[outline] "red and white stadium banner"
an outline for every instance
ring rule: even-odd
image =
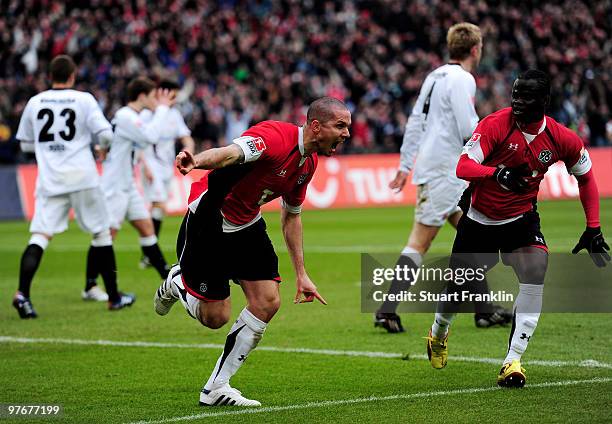
[[[388,187],[388,183],[395,175],[399,161],[399,154],[341,156],[330,158],[320,158],[318,169],[308,189],[305,205],[305,209],[330,208],[368,207],[403,205],[412,205],[415,201],[415,186],[408,183],[402,193],[395,194]],[[574,198],[578,196],[578,189],[576,179],[569,175],[562,163],[557,163],[550,168],[541,184],[539,200]],[[593,164],[599,190],[601,197],[612,197],[612,148],[594,148],[589,151]],[[176,171],[172,182],[170,198],[167,205],[169,214],[180,215],[185,212],[191,183],[200,178],[203,172],[197,170],[184,177]],[[18,180],[23,210],[28,219],[32,218],[34,206],[34,193],[37,170],[35,165],[18,166]],[[278,200],[265,205],[264,210],[276,210],[280,208]]]

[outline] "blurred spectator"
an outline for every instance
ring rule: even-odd
[[[50,59],[60,53],[72,54],[79,65],[78,86],[95,94],[109,117],[122,104],[127,80],[141,74],[178,77],[183,84],[182,108],[200,149],[229,141],[247,124],[266,118],[298,122],[303,120],[305,106],[316,97],[330,95],[343,99],[356,115],[355,141],[344,152],[399,151],[404,124],[418,93],[419,85],[427,73],[445,61],[445,35],[449,26],[460,21],[473,21],[483,29],[485,44],[478,80],[478,112],[481,117],[508,104],[510,85],[519,71],[536,66],[552,76],[554,97],[549,113],[563,123],[579,131],[594,145],[610,144],[605,134],[612,100],[610,74],[612,68],[611,31],[612,2],[604,0],[516,1],[505,0],[457,1],[356,0],[352,1],[311,0],[135,0],[128,2],[115,0],[65,1],[6,0],[0,5],[0,118],[14,128],[26,98],[47,87],[45,72]]]

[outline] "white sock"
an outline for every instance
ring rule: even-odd
[[[434,321],[431,328],[432,336],[440,338],[444,338],[448,334],[448,330],[451,323],[455,316],[455,313],[446,313],[436,312]]]
[[[180,300],[184,307],[187,312],[191,317],[200,321],[200,317],[199,306],[200,300],[190,294],[185,290],[183,282],[181,273],[177,273],[172,279],[173,282],[180,287],[181,291],[177,290],[174,284],[171,284],[172,295]]]
[[[227,337],[223,354],[219,358],[211,375],[204,387],[204,390],[212,390],[228,383],[230,379],[237,371],[247,358],[249,354],[257,345],[263,335],[266,328],[267,324],[256,317],[248,310],[244,308],[233,325]]]
[[[415,264],[418,267],[420,267],[422,263],[422,256],[417,250],[412,248],[408,246],[405,246],[401,253],[402,256],[406,256],[410,258]]]
[[[510,363],[514,360],[520,360],[527,347],[529,341],[534,332],[538,322],[542,307],[543,285],[525,284],[519,284],[519,292],[514,305],[514,315],[513,332],[510,337],[509,348],[505,359],[504,364]]]

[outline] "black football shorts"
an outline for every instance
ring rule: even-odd
[[[177,242],[177,253],[186,290],[195,297],[207,301],[218,301],[226,299],[230,294],[229,280],[246,280],[250,281],[269,280],[281,281],[278,271],[278,258],[266,231],[266,225],[263,218],[246,228],[235,232],[225,233],[221,230],[223,219],[219,209],[209,205],[204,196],[201,200],[195,213],[188,211],[182,223]]]

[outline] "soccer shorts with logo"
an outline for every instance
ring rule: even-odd
[[[195,213],[189,211],[183,221],[177,241],[177,253],[186,290],[199,299],[207,301],[218,301],[226,299],[230,294],[229,279],[237,282],[241,280],[253,281],[274,280],[280,283],[280,277],[278,271],[278,259],[267,233],[265,221],[261,218],[255,223],[239,231],[227,233],[222,232],[222,215],[218,209],[208,206],[205,197],[200,202]]]
[[[52,235],[65,231],[68,227],[69,213],[71,207],[74,211],[76,220],[81,229],[89,233],[95,234],[108,229],[110,224],[104,196],[99,186],[90,189],[82,190],[55,196],[36,195],[34,215],[30,227],[30,232]]]
[[[110,191],[105,193],[106,200],[110,217],[110,222],[111,228],[120,229],[124,220],[132,221],[150,218],[150,214],[143,197],[141,193],[140,194],[134,185],[130,185],[132,186],[127,190]]]
[[[449,216],[459,211],[458,203],[464,190],[468,187],[466,182],[453,176],[435,177],[423,184],[417,185],[417,198],[415,212],[415,220],[424,225],[439,227],[443,226]]]
[[[543,235],[541,231],[539,215],[535,210],[524,214],[521,218],[506,224],[498,225],[485,225],[471,219],[467,215],[463,215],[458,225],[451,256],[451,267],[465,267],[466,263],[470,263],[475,267],[481,267],[486,265],[489,270],[499,261],[499,253],[505,254],[513,252],[522,247],[533,246],[547,251],[547,246]]]

